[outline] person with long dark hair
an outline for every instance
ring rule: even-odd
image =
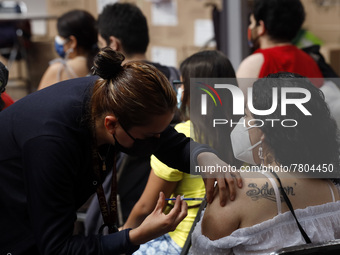
[[[308,79],[297,74],[287,73],[277,73],[258,80],[253,85],[253,107],[246,106],[245,116],[241,118],[231,133],[232,146],[235,157],[251,165],[245,165],[241,167],[245,188],[238,193],[238,199],[229,203],[225,207],[221,207],[216,200],[206,208],[202,220],[197,224],[192,236],[192,254],[269,254],[281,248],[311,242],[316,243],[340,238],[340,211],[339,178],[340,171],[338,133],[336,124],[330,113],[322,92],[311,83]],[[287,104],[286,100],[281,99],[285,88],[289,93],[289,100],[300,100],[310,93],[310,100],[301,104],[308,112],[301,111],[302,107],[298,108],[293,104]],[[271,113],[266,115],[254,114],[248,109],[266,110],[271,109],[274,101],[273,90],[277,88],[277,108]],[[286,113],[281,112],[282,107],[286,107]],[[305,95],[296,89],[306,91]],[[259,166],[250,166],[255,164]]]

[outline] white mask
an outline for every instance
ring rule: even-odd
[[[254,165],[256,165],[253,155],[252,150],[261,143],[261,140],[253,145],[251,145],[251,143],[248,130],[256,126],[246,127],[244,117],[242,117],[239,121],[239,122],[232,131],[230,135],[231,139],[232,147],[235,158],[241,161]]]

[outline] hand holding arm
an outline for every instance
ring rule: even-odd
[[[161,147],[155,154],[156,157],[169,166],[184,172],[189,173],[195,171],[194,166],[216,166],[216,164],[223,166],[229,166],[227,164],[216,156],[213,149],[206,145],[200,144],[195,142],[191,139],[186,137],[182,134],[179,133],[170,126],[161,134],[162,143],[167,145]],[[210,204],[213,200],[214,184],[216,179],[218,182],[220,193],[220,202],[221,206],[225,206],[227,198],[226,189],[227,189],[225,181],[228,183],[228,187],[230,191],[230,198],[233,200],[236,194],[235,181],[233,177],[236,177],[237,184],[240,189],[242,186],[242,180],[239,173],[235,172],[236,173],[225,173],[223,177],[218,179],[214,176],[208,173],[207,175],[202,175],[205,182],[207,194],[207,200]],[[202,173],[193,173],[197,175]],[[174,160],[175,157],[178,160]]]
[[[165,197],[163,192],[160,192],[159,198],[156,206],[153,212],[144,220],[140,226],[135,229],[133,229],[129,232],[130,242],[135,245],[139,245],[162,235],[171,231],[174,231],[179,223],[186,217],[187,213],[188,207],[186,202],[181,200],[178,195],[174,206],[172,210],[166,215],[162,212],[165,204]]]
[[[177,182],[170,182],[165,180],[161,178],[156,175],[153,169],[151,170],[148,181],[142,195],[138,201],[133,208],[127,220],[122,228],[123,229],[131,228],[135,228],[139,226],[145,219],[154,209],[157,204],[159,198],[159,194],[162,190],[165,194],[165,197],[170,197],[170,196],[176,188]]]

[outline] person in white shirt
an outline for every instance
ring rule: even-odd
[[[207,206],[203,217],[193,232],[191,253],[196,254],[268,254],[281,248],[305,243],[310,241],[314,243],[340,238],[340,206],[339,185],[339,149],[336,123],[332,118],[321,91],[314,86],[308,79],[303,78],[299,75],[288,73],[277,73],[256,81],[253,85],[253,105],[255,109],[270,109],[273,101],[272,91],[275,86],[281,99],[281,89],[288,88],[302,88],[310,92],[311,97],[308,102],[301,104],[299,108],[304,107],[311,115],[304,113],[294,105],[287,105],[286,115],[280,114],[283,101],[279,100],[276,110],[271,114],[264,116],[254,114],[246,107],[245,115],[234,128],[231,134],[233,151],[236,158],[250,164],[241,168],[245,170],[253,169],[257,171],[243,174],[244,187],[238,194],[238,198],[234,201],[228,201],[226,207],[221,207],[217,200]],[[288,93],[288,98],[299,99],[304,98],[301,92]],[[287,205],[282,189],[292,204],[292,211]],[[287,119],[294,120],[293,124],[287,122],[282,125],[282,121]],[[272,122],[267,119],[277,119],[282,120]],[[296,215],[297,220],[292,216],[293,209]],[[301,225],[303,230],[299,230],[297,222]]]

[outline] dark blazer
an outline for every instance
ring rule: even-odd
[[[99,182],[93,173],[91,152],[92,135],[88,107],[92,89],[97,77],[93,76],[64,81],[57,84],[31,94],[18,101],[0,113],[0,205],[0,254],[26,254],[30,252],[38,251],[42,254],[105,254],[128,253],[132,252],[138,248],[130,243],[127,230],[101,237],[94,235],[86,236],[73,236],[74,223],[76,219],[76,211],[94,192]],[[211,151],[205,146],[194,143],[183,135],[176,132],[170,125],[161,135],[161,148],[154,154],[162,161],[172,167],[188,172],[190,168],[190,157],[195,159],[201,151]]]

